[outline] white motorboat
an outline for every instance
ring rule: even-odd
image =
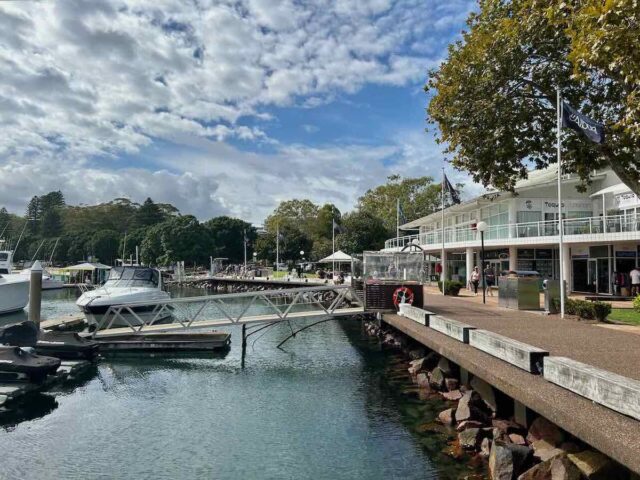
[[[59,289],[64,288],[64,281],[58,279],[54,279],[44,268],[42,278],[42,290]],[[21,275],[30,276],[31,269],[25,269],[20,272]]]
[[[83,293],[78,299],[76,303],[84,313],[90,326],[99,324],[110,306],[135,303],[140,304],[132,308],[135,315],[123,312],[123,318],[116,317],[112,326],[122,326],[137,325],[150,322],[159,323],[168,319],[171,315],[171,311],[166,309],[158,315],[159,308],[154,305],[144,305],[144,302],[166,301],[171,298],[168,292],[163,291],[160,273],[156,269],[141,267],[113,267],[110,272],[109,278],[103,286]]]
[[[10,313],[24,309],[29,300],[29,278],[18,274],[2,274],[0,277],[0,314]]]

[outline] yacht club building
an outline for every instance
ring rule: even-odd
[[[564,264],[569,291],[605,294],[623,293],[629,282],[628,274],[640,262],[640,199],[610,170],[593,173],[590,184],[585,192],[578,191],[579,179],[574,174],[563,177],[563,216],[565,240],[564,258],[559,258],[558,240],[557,170],[554,166],[544,170],[530,172],[528,179],[518,182],[513,193],[509,192],[490,191],[476,198],[447,208],[444,213],[444,227],[445,258],[441,263],[442,236],[441,212],[434,213],[401,226],[401,230],[419,233],[386,240],[385,250],[398,250],[416,241],[431,258],[436,257],[443,267],[446,278],[466,283],[473,267],[480,264],[480,236],[475,227],[482,220],[489,225],[485,233],[485,264],[490,263],[497,273],[508,270],[536,270],[545,278],[559,279],[560,260]]]

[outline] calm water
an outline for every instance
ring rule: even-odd
[[[463,460],[452,460],[445,452],[447,433],[430,423],[436,413],[446,407],[440,400],[419,401],[406,379],[406,366],[361,335],[360,325],[353,320],[330,321],[306,330],[279,350],[275,346],[291,332],[286,324],[273,326],[252,346],[259,334],[250,337],[246,367],[240,368],[239,331],[232,329],[232,350],[224,356],[153,358],[146,356],[118,357],[101,361],[95,372],[76,384],[34,398],[16,412],[0,415],[0,479],[89,479],[106,478],[171,479],[211,478],[222,479],[376,479],[381,478],[426,479],[466,478],[471,472]],[[42,312],[75,313],[73,291],[46,292]]]

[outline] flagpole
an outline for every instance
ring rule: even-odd
[[[335,221],[335,217],[332,216],[332,258],[333,256],[332,263],[332,279],[335,273],[335,228],[336,224]]]
[[[444,223],[445,219],[444,210],[445,205],[444,201],[445,181],[445,169],[443,165],[442,170],[443,175],[442,179],[441,198],[442,206],[441,210],[442,236],[441,262],[441,274],[442,290],[442,294],[445,295],[445,272],[446,274],[445,265],[445,228]]]
[[[279,235],[279,222],[280,221],[276,220],[276,271],[279,271]]]
[[[243,230],[243,234],[244,252],[244,263],[245,273],[246,275],[247,261],[247,243],[246,230],[247,229]]]
[[[557,180],[558,212],[559,234],[559,259],[560,281],[560,310],[561,318],[564,318],[565,310],[565,292],[564,283],[565,279],[564,264],[564,241],[563,237],[564,233],[562,213],[562,190],[561,186],[562,174],[561,149],[562,108],[560,88],[558,85],[557,90]]]
[[[396,236],[398,242],[400,237],[399,232],[399,213],[400,211],[399,198],[397,198],[396,218]]]

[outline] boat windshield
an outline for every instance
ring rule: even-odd
[[[156,269],[144,268],[136,268],[116,267],[111,269],[109,277],[104,287],[137,287],[144,286],[157,287],[159,283],[159,275]]]
[[[6,252],[0,252],[0,261],[7,261],[9,256],[10,255]]]

